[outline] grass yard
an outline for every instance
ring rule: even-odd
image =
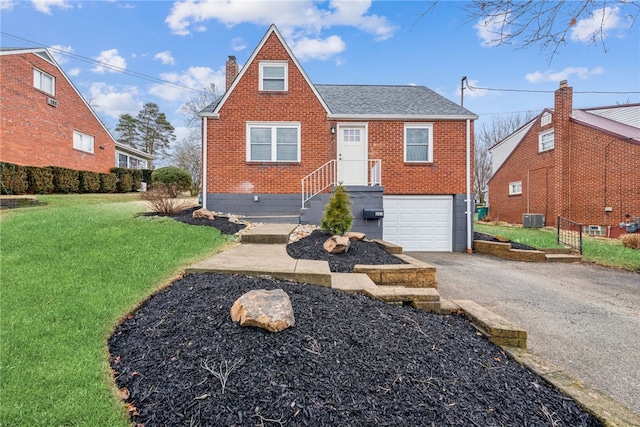
[[[583,261],[590,262],[609,267],[622,268],[628,270],[640,272],[640,251],[624,247],[619,239],[597,238],[583,234]],[[480,222],[475,222],[474,227],[475,231],[502,236],[511,240],[538,248],[551,248],[558,247],[556,229],[544,228],[540,229],[498,225]]]
[[[1,275],[0,328],[0,426],[129,426],[129,421],[121,404],[115,396],[107,359],[107,339],[114,325],[143,298],[178,273],[184,265],[213,253],[229,240],[212,227],[194,227],[166,218],[135,216],[145,209],[134,195],[66,195],[37,197],[48,206],[3,212],[0,222]]]

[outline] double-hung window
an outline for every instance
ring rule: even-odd
[[[247,161],[272,162],[300,162],[300,123],[247,123]]]
[[[433,162],[433,124],[406,124],[404,130],[404,162]]]
[[[47,93],[55,97],[55,78],[52,76],[38,69],[34,68],[34,87],[37,89]]]
[[[74,130],[73,135],[73,148],[82,151],[90,153],[94,153],[94,137]]]
[[[550,150],[554,148],[554,129],[547,131],[539,134],[539,152]]]
[[[288,63],[286,62],[263,61],[259,63],[259,91],[288,91]]]
[[[509,195],[521,195],[522,193],[522,182],[520,181],[516,181],[518,182],[513,182],[509,183]]]

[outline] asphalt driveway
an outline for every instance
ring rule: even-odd
[[[536,263],[516,262],[478,254],[419,252],[409,252],[408,255],[437,267],[436,277],[441,298],[450,300],[467,299],[474,301],[526,330],[528,334],[528,349],[546,357],[583,380],[640,413],[640,274],[584,264]]]

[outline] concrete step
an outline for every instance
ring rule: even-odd
[[[527,349],[527,332],[498,315],[470,300],[454,300],[453,303],[460,307],[465,314],[480,331],[487,335],[490,341],[498,345],[521,348]]]
[[[374,288],[363,290],[363,294],[375,299],[387,302],[393,304],[404,305],[408,305],[422,310],[440,312],[440,299],[439,292],[434,288],[410,288],[399,286],[378,286]]]
[[[258,216],[245,216],[241,218],[242,220],[259,223],[271,223],[290,224],[294,223],[296,224],[300,223],[300,215],[260,215]]]
[[[371,280],[367,274],[359,273],[331,273],[331,288],[350,293],[357,293],[362,294],[366,290],[374,289],[378,286]]]
[[[583,258],[579,255],[557,254],[549,254],[548,252],[545,256],[547,262],[551,262],[572,263],[581,262]]]
[[[241,243],[258,244],[287,244],[289,241],[289,237],[292,232],[297,226],[299,224],[287,223],[263,223],[263,224],[242,234],[240,238]]]

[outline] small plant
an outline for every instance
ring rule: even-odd
[[[619,237],[622,242],[623,246],[633,249],[640,250],[640,233],[635,233],[631,234],[625,234]]]
[[[333,234],[342,235],[350,230],[353,222],[353,216],[350,208],[351,202],[348,193],[341,183],[335,189],[325,209],[324,215],[321,222],[321,228],[326,231]]]
[[[175,215],[185,208],[185,204],[183,200],[178,199],[175,197],[176,189],[167,186],[160,182],[156,182],[143,196],[148,203],[150,211],[160,215],[171,216]]]
[[[186,191],[190,189],[192,181],[191,175],[182,169],[172,166],[167,166],[153,171],[151,176],[152,180],[152,185],[159,182],[164,184],[169,189],[175,192],[173,197],[177,197],[182,191]]]
[[[218,367],[210,367],[206,361],[201,361],[201,367],[216,377],[220,381],[223,395],[225,392],[226,384],[228,380],[230,373],[239,367],[244,363],[244,358],[236,359],[231,365],[227,360],[220,362]]]

